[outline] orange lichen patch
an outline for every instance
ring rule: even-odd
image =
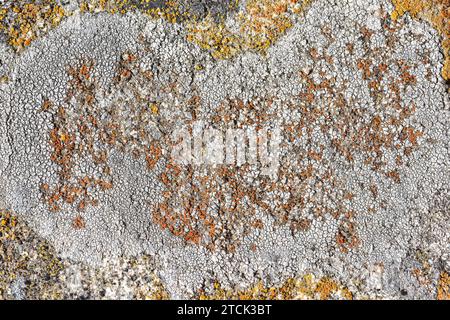
[[[431,283],[429,276],[426,270],[422,270],[417,268],[413,268],[412,271],[412,273],[420,284],[423,286],[429,286]]]
[[[437,300],[450,300],[450,277],[446,272],[442,272],[439,279],[437,294]]]
[[[133,75],[130,69],[135,64],[137,57],[130,53],[124,53],[121,57],[120,63],[119,66],[116,77],[114,79],[116,83],[124,82],[125,81],[129,81]]]
[[[317,83],[308,75],[301,71],[299,75],[301,79],[305,82],[306,86],[306,90],[299,95],[302,101],[308,104],[312,104],[315,101],[317,93],[323,91],[331,92],[332,88],[330,80],[326,79],[318,83]],[[326,57],[318,55],[315,50],[312,50],[313,54],[317,60],[322,59],[326,59]],[[315,116],[320,116],[316,114]]]
[[[50,144],[53,149],[50,159],[59,166],[58,175],[58,184],[51,187],[45,183],[41,185],[41,191],[44,201],[48,204],[50,211],[59,211],[63,203],[70,204],[75,204],[79,211],[84,210],[87,204],[96,205],[96,200],[88,193],[88,189],[96,187],[104,191],[110,189],[112,185],[111,181],[103,179],[97,179],[87,176],[80,178],[73,177],[73,168],[76,160],[84,151],[88,152],[95,163],[106,168],[105,160],[106,156],[104,152],[94,152],[92,145],[94,141],[89,137],[89,134],[97,124],[95,117],[88,117],[87,122],[81,113],[79,122],[74,129],[69,115],[66,110],[67,106],[55,106],[49,100],[45,100],[42,110],[50,113],[54,113],[55,117],[54,128],[49,131]],[[93,69],[93,65],[90,61],[89,63],[82,63],[79,68],[69,68],[68,72],[71,77],[69,83],[69,87],[67,99],[74,97],[83,105],[87,108],[93,103],[93,85],[91,81],[91,73]],[[81,142],[76,139],[77,134],[81,137]]]
[[[375,199],[378,197],[378,188],[375,184],[371,184],[369,188],[370,190],[370,191]]]
[[[300,121],[285,124],[284,137],[287,141],[294,142],[298,137],[310,142],[318,126],[325,136],[332,132],[334,137],[328,146],[311,144],[295,151],[298,162],[293,162],[293,166],[279,170],[279,180],[283,183],[260,180],[260,189],[250,187],[230,189],[239,202],[249,194],[251,207],[244,210],[248,218],[241,217],[240,221],[245,220],[247,225],[256,228],[256,224],[248,222],[252,214],[253,206],[266,210],[275,218],[277,223],[289,225],[292,233],[308,231],[313,218],[304,218],[302,211],[312,204],[314,217],[329,215],[338,220],[339,228],[335,238],[339,249],[345,252],[357,248],[359,244],[354,218],[355,212],[349,213],[348,204],[354,200],[354,194],[342,187],[342,182],[334,177],[334,171],[325,163],[323,148],[330,147],[337,151],[336,156],[341,156],[351,164],[356,155],[365,157],[365,164],[378,171],[386,165],[382,160],[384,151],[404,152],[404,156],[409,156],[415,147],[419,144],[422,133],[409,126],[401,134],[404,120],[414,113],[414,106],[403,106],[401,98],[404,88],[415,84],[411,75],[391,81],[389,96],[394,101],[393,105],[374,114],[368,114],[365,110],[353,107],[343,96],[340,88],[334,85],[334,79],[321,74],[323,81],[314,81],[306,71],[298,74],[306,84],[303,92],[286,104],[286,108],[292,108],[301,114]],[[238,100],[224,101],[211,116],[213,122],[228,124],[239,119],[238,126],[253,125],[257,128],[273,116],[267,112],[276,97],[261,98],[245,102]],[[375,82],[373,96],[374,100],[381,91],[379,83],[386,80],[388,67],[385,63],[374,64],[371,59],[360,61],[358,68],[365,74],[366,80]],[[240,179],[240,172],[222,169],[227,183],[220,182],[217,186],[209,184],[208,192],[210,201],[217,198],[217,194],[223,193],[222,187],[236,181],[242,186],[246,183]],[[323,196],[329,198],[335,205],[328,207],[315,197],[305,196],[304,192],[311,184],[322,190],[340,190],[339,196],[331,192],[325,192]],[[271,190],[290,193],[290,198],[284,201],[274,211],[272,203],[278,199],[267,199],[264,192]],[[309,51],[316,60],[331,60],[325,54],[321,54],[316,48]],[[231,218],[236,214],[232,211],[224,210],[223,214],[231,219],[230,229],[239,220]],[[173,185],[169,174],[163,174],[161,178],[164,184]],[[398,65],[405,73],[411,68],[403,61],[397,61]],[[400,175],[396,168],[388,176],[399,182]],[[374,202],[378,192],[376,186],[371,186]],[[215,233],[220,236],[223,231],[217,227]],[[218,172],[210,172],[209,176],[217,176]],[[174,191],[182,199],[184,194]],[[401,167],[401,161],[396,164]],[[211,182],[210,178],[204,181]]]
[[[82,216],[78,215],[74,218],[74,219],[72,224],[75,229],[84,229],[86,224],[84,218]]]
[[[407,12],[414,18],[423,19],[431,23],[442,36],[442,46],[445,57],[445,62],[442,71],[442,77],[446,80],[450,80],[450,19],[450,0],[392,0],[395,8],[391,14],[391,19],[396,20]]]
[[[276,223],[289,225],[292,232],[306,232],[314,218],[330,215],[339,222],[339,230],[335,237],[338,248],[344,252],[357,248],[359,241],[353,216],[356,212],[349,213],[348,205],[353,201],[354,195],[349,191],[342,187],[342,180],[335,178],[333,170],[324,159],[324,148],[336,149],[335,156],[352,164],[357,156],[375,171],[379,171],[387,165],[383,162],[384,152],[395,152],[398,159],[409,156],[420,143],[421,132],[411,127],[404,125],[404,121],[416,111],[414,105],[403,105],[402,95],[408,86],[413,86],[417,83],[410,71],[412,67],[403,61],[394,61],[403,73],[396,80],[389,77],[388,66],[385,62],[373,63],[378,58],[370,56],[366,59],[358,61],[356,65],[371,88],[371,96],[378,105],[380,99],[390,99],[389,107],[379,110],[374,114],[360,108],[356,108],[344,98],[340,87],[335,85],[336,80],[323,72],[318,72],[322,80],[312,79],[311,72],[298,72],[305,84],[303,92],[286,104],[286,108],[292,108],[301,114],[300,121],[285,124],[284,137],[286,141],[293,142],[300,138],[312,142],[313,132],[319,128],[324,135],[333,137],[328,145],[315,145],[311,143],[304,147],[296,149],[296,161],[279,171],[279,179],[282,183],[259,180],[260,189],[250,187],[235,190],[230,188],[238,200],[250,194],[250,210],[246,208],[247,220],[252,215],[253,206],[266,210],[276,219]],[[215,110],[211,116],[212,122],[229,124],[239,118],[239,126],[253,125],[257,128],[273,116],[268,111],[276,97],[260,97],[251,101],[245,102],[238,100],[226,101]],[[223,193],[222,186],[228,186],[229,181],[238,181],[238,185],[245,185],[244,181],[240,180],[240,173],[222,170],[225,174],[227,183],[220,182],[218,186],[213,186],[208,189],[209,199],[217,199],[216,194]],[[304,196],[310,185],[325,191],[323,196],[335,205],[329,207],[313,196]],[[265,191],[289,192],[290,198],[286,200],[268,199],[265,195]],[[323,60],[328,64],[332,64],[332,58],[312,47],[310,56],[317,61]],[[399,183],[400,170],[390,168],[386,175]],[[232,227],[237,219],[233,220],[234,211],[224,210],[224,216],[230,217]],[[381,81],[391,83],[387,95],[382,88]],[[164,184],[173,185],[167,173],[161,177]],[[375,203],[378,191],[376,186],[370,187]],[[276,209],[272,208],[275,200],[281,202]],[[216,228],[216,235],[222,235],[222,229]],[[362,30],[366,37],[370,37],[369,30]],[[305,218],[304,214],[314,214],[313,218]],[[242,217],[246,225],[256,227]],[[328,190],[341,190],[338,195]],[[315,207],[308,212],[307,205]],[[210,176],[216,176],[217,172],[210,172]],[[401,166],[403,161],[397,161],[397,166]],[[193,107],[197,105],[197,101],[192,101]],[[239,194],[244,189],[244,195]],[[182,193],[176,193],[182,198]]]
[[[321,300],[325,300],[329,299],[332,295],[332,294],[338,290],[338,286],[337,283],[328,278],[322,278],[318,283],[316,287],[316,291],[319,295]]]
[[[407,141],[413,146],[417,146],[418,142],[418,139],[423,136],[423,133],[420,131],[408,126],[409,127],[404,127],[401,132],[399,138],[402,142]]]
[[[240,33],[248,35],[249,47],[265,51],[270,45],[276,39],[292,26],[292,22],[286,15],[290,7],[300,2],[296,0],[290,1],[292,0],[251,0],[246,2],[246,10],[239,15],[240,23],[241,24]]]
[[[272,181],[260,173],[249,182],[248,176],[254,176],[255,168],[249,165],[206,167],[195,168],[168,162],[162,149],[171,144],[164,138],[156,143],[148,129],[149,119],[157,117],[148,105],[154,98],[144,97],[134,90],[136,83],[147,77],[139,73],[135,56],[125,52],[117,70],[113,89],[128,90],[133,94],[133,101],[119,101],[95,109],[97,89],[92,73],[94,63],[86,62],[69,69],[70,80],[67,101],[63,106],[47,106],[55,121],[50,137],[54,152],[52,159],[60,168],[59,185],[42,187],[46,201],[57,210],[62,203],[71,204],[82,212],[87,206],[96,204],[95,193],[108,191],[112,187],[111,168],[107,165],[110,151],[115,150],[130,154],[137,160],[143,157],[149,171],[155,169],[163,190],[158,203],[149,204],[149,215],[158,226],[189,243],[203,246],[211,250],[218,248],[231,252],[237,249],[243,238],[255,230],[264,227],[255,216],[256,211],[273,216],[275,224],[289,225],[292,232],[306,232],[315,219],[320,219],[328,215],[335,219],[339,229],[335,237],[338,248],[344,252],[356,249],[359,243],[354,216],[358,212],[350,212],[353,195],[347,190],[345,177],[336,177],[332,163],[336,160],[352,166],[355,158],[360,159],[375,171],[383,169],[395,180],[400,177],[398,168],[386,168],[384,152],[391,152],[400,157],[409,155],[421,142],[421,133],[403,122],[414,113],[414,106],[404,105],[401,97],[406,87],[416,85],[409,66],[403,61],[395,61],[404,74],[396,79],[390,79],[387,64],[373,61],[379,59],[368,54],[366,60],[355,63],[367,83],[371,83],[371,95],[376,103],[380,97],[393,102],[373,113],[364,108],[355,107],[354,101],[347,101],[343,94],[346,84],[336,85],[336,78],[322,70],[318,72],[319,80],[312,78],[312,72],[303,71],[298,73],[305,84],[301,93],[288,99],[284,106],[298,113],[299,119],[286,120],[285,140],[293,143],[285,146],[294,148],[293,157],[280,168],[277,181]],[[253,98],[250,102],[228,98],[210,113],[212,125],[222,130],[227,126],[238,128],[254,126],[257,131],[273,118],[275,96]],[[73,175],[72,166],[80,160],[92,161],[101,179]],[[309,54],[317,61],[332,64],[333,57],[327,56],[326,51],[312,48]],[[188,102],[194,121],[199,113],[200,99],[194,94]],[[177,84],[174,80],[161,89],[165,94],[176,90]],[[381,81],[391,83],[386,93],[381,88]],[[311,188],[322,191],[319,197],[306,191]],[[318,131],[324,138],[321,143],[314,142]]]
[[[214,282],[212,292],[205,293],[205,290],[200,290],[198,297],[201,300],[260,300],[294,300],[299,299],[303,300],[316,299],[326,300],[331,299],[341,299],[350,300],[354,297],[350,290],[346,288],[337,282],[327,277],[316,279],[315,275],[308,274],[301,278],[291,278],[287,280],[279,287],[266,287],[261,281],[252,287],[244,290],[229,290],[223,289],[219,282]]]
[[[18,50],[22,49],[30,45],[32,41],[36,39],[41,33],[45,33],[49,28],[57,26],[65,15],[64,9],[53,1],[48,0],[44,0],[39,3],[29,2],[31,3],[14,2],[10,5],[0,10],[0,31],[7,33],[9,44]]]
[[[409,71],[411,67],[405,61],[399,60],[394,62],[399,66],[402,75],[397,79],[387,76],[387,67],[384,63],[376,64],[369,58],[357,61],[357,68],[361,71],[363,79],[367,81],[371,96],[377,104],[382,96],[387,96],[381,87],[381,81],[388,79],[390,83],[388,89],[388,95],[393,103],[391,109],[400,111],[399,115],[395,115],[391,113],[384,117],[377,115],[373,116],[371,122],[365,124],[356,131],[344,133],[344,136],[352,139],[343,144],[336,140],[333,142],[337,150],[347,157],[352,157],[352,148],[369,152],[366,160],[366,164],[372,164],[373,168],[377,170],[383,165],[381,159],[383,149],[397,149],[402,150],[404,155],[408,156],[414,147],[418,147],[419,139],[424,133],[411,127],[401,127],[401,123],[415,112],[415,108],[414,104],[407,106],[402,105],[402,96],[405,86],[412,86],[416,85],[416,79]],[[387,175],[399,183],[399,176],[395,171]],[[402,141],[402,145],[393,145],[396,139]],[[362,114],[357,114],[356,117],[362,116]],[[398,128],[402,128],[399,134]],[[409,145],[404,143],[408,141]],[[347,148],[352,145],[351,149]]]
[[[242,50],[243,43],[239,36],[233,33],[224,26],[226,25],[216,23],[213,18],[209,16],[200,22],[188,24],[187,28],[189,33],[187,36],[187,40],[196,44],[202,49],[210,51],[213,57],[217,59],[227,59],[232,57]]]
[[[301,218],[297,220],[293,220],[290,227],[293,232],[304,231],[310,230],[309,229],[311,225],[311,220],[305,218]]]
[[[155,103],[151,103],[149,106],[150,109],[153,114],[157,115],[159,112],[159,108],[157,104]]]
[[[205,50],[209,50],[214,58],[219,59],[226,59],[231,58],[241,51],[251,50],[263,53],[282,35],[293,25],[289,15],[300,13],[311,0],[251,0],[246,2],[245,9],[237,14],[237,21],[239,25],[239,32],[232,31],[221,22],[216,22],[210,15],[199,22],[195,21],[187,24],[188,34],[187,39],[195,43]]]

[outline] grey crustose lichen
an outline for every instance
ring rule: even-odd
[[[293,17],[293,25],[266,53],[244,52],[229,60],[219,60],[186,39],[187,32],[183,25],[148,18],[137,11],[118,16],[105,13],[74,14],[18,55],[2,44],[0,73],[8,75],[10,81],[0,84],[0,206],[18,214],[41,236],[52,244],[61,257],[99,267],[104,260],[148,254],[154,258],[160,277],[172,298],[190,297],[200,288],[216,279],[225,286],[246,288],[263,278],[274,286],[289,278],[308,273],[327,275],[349,284],[360,280],[360,287],[350,289],[368,294],[381,291],[387,297],[425,298],[431,294],[427,287],[420,284],[411,270],[420,266],[417,252],[426,252],[430,280],[435,284],[441,272],[449,272],[449,167],[449,99],[447,85],[439,76],[443,61],[437,32],[429,25],[406,16],[394,26],[386,27],[386,13],[393,9],[389,1],[317,1],[312,2],[305,14]],[[272,190],[257,166],[237,169],[237,173],[204,167],[181,167],[181,174],[170,162],[169,133],[182,125],[200,119],[224,131],[228,117],[233,125],[262,124],[272,127],[283,123],[285,139],[281,146],[280,175]],[[174,214],[179,210],[190,211],[189,224]],[[237,204],[230,199],[241,187],[244,191]],[[194,208],[185,207],[184,199],[193,199]],[[83,223],[74,228],[74,219],[81,215]],[[381,275],[375,266],[383,265]],[[231,15],[225,23],[233,24]]]

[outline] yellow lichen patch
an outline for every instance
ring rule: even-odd
[[[230,31],[221,23],[216,23],[212,17],[209,16],[202,21],[197,23],[188,24],[188,32],[187,40],[197,44],[201,48],[210,51],[213,57],[217,59],[226,59],[232,57],[241,50],[243,43],[242,39],[237,35],[234,34]]]
[[[391,14],[391,19],[396,20],[407,12],[414,18],[428,21],[442,36],[442,46],[445,58],[444,66],[442,70],[442,75],[445,80],[450,80],[450,4],[450,0],[392,0],[395,8]]]
[[[239,27],[238,31],[231,30],[222,22],[216,22],[210,15],[199,22],[194,20],[193,22],[187,23],[188,36],[188,40],[195,43],[204,49],[209,50],[214,58],[219,59],[226,59],[231,58],[241,51],[252,50],[263,54],[273,43],[291,27],[293,23],[289,15],[300,13],[309,2],[309,0],[251,0],[246,3],[245,9],[237,14],[237,23]]]
[[[47,31],[48,29],[57,25],[60,23],[65,14],[64,9],[53,1],[48,0],[44,0],[39,3],[29,2],[31,3],[18,3],[2,9],[0,12],[0,30],[7,34],[9,44],[18,50],[28,46],[42,33]]]
[[[437,300],[450,300],[450,276],[446,272],[442,272],[439,280],[437,294]]]
[[[201,291],[198,298],[202,300],[216,300],[220,299],[243,300],[259,299],[260,300],[291,300],[320,299],[324,300],[329,299],[344,299],[351,300],[353,296],[349,289],[346,288],[337,282],[327,277],[317,278],[313,274],[308,274],[303,277],[298,279],[292,278],[288,279],[280,287],[266,287],[261,281],[252,287],[244,290],[227,290],[222,288],[219,282],[214,283],[212,292],[208,293]]]
[[[149,107],[152,113],[156,115],[159,113],[159,109],[157,104],[155,103],[150,103]]]
[[[161,5],[157,5],[161,1],[151,0],[141,0],[137,1],[123,0],[85,0],[80,5],[80,12],[89,12],[93,13],[105,11],[114,14],[124,14],[131,11],[138,10],[155,18],[162,18],[172,23],[174,23],[180,20],[189,13],[181,13],[178,2],[173,0],[166,0],[161,7]]]

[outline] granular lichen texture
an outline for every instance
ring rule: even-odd
[[[3,1],[0,8],[0,299],[450,299],[450,195],[449,2],[445,0],[402,1],[398,0],[221,0],[69,0]]]

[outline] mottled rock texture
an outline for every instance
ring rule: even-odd
[[[333,299],[366,298],[449,299],[450,177],[450,124],[448,76],[448,13],[448,1],[315,0],[179,1],[22,1],[3,4],[0,13],[0,203],[1,212],[0,291],[1,298],[230,298]],[[200,136],[194,128],[198,123],[223,135],[231,128],[257,132],[259,147],[264,131],[273,139],[276,127],[282,129],[278,152],[268,156],[279,165],[267,174],[262,149],[247,152],[244,163],[233,161],[213,164],[204,151],[181,163],[173,160],[174,132],[187,127],[187,135]],[[252,150],[252,140],[240,135],[231,140]],[[222,146],[216,139],[199,147]]]

